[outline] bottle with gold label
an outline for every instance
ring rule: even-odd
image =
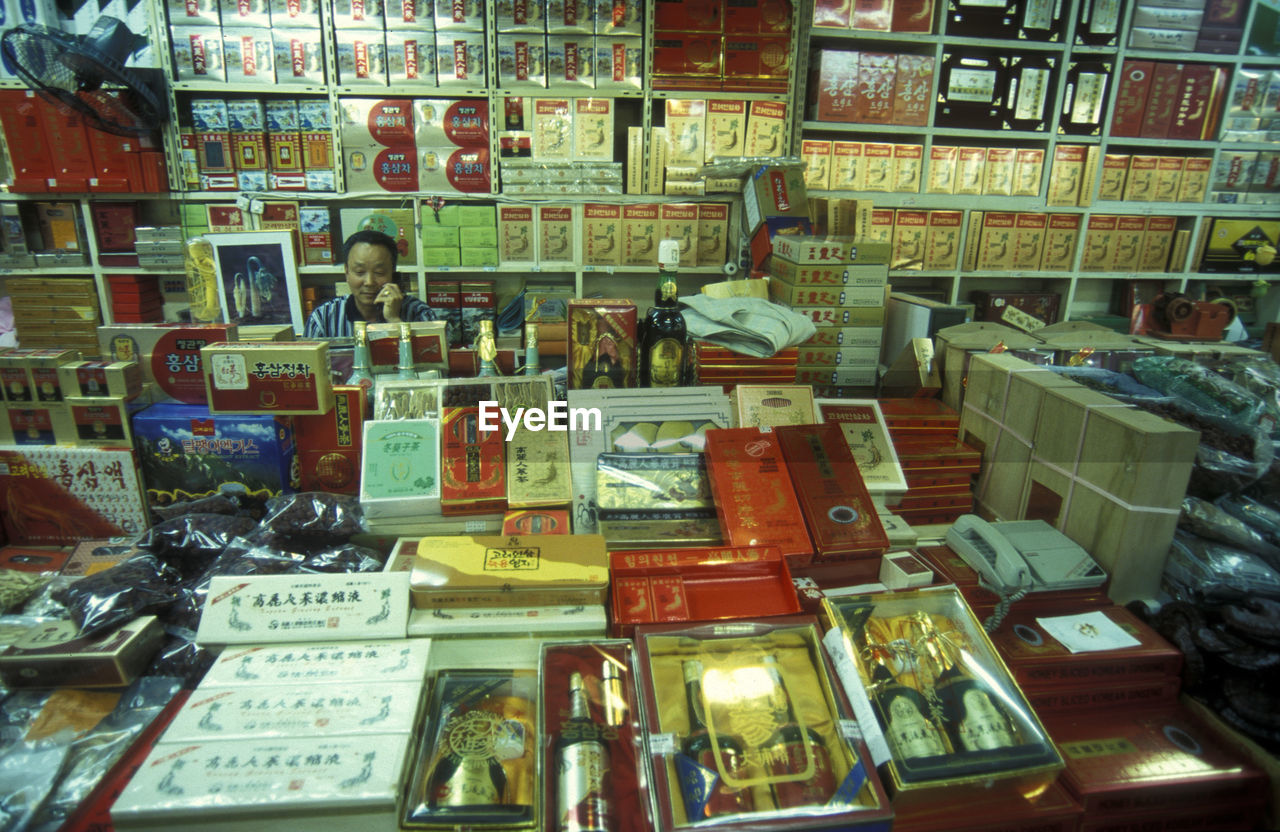
[[[783,809],[805,806],[821,806],[828,802],[837,789],[836,776],[831,759],[818,732],[798,720],[797,713],[775,656],[766,654],[762,662],[772,685],[770,696],[777,726],[773,734],[762,748],[762,755],[771,783],[771,790],[776,808]],[[803,775],[802,779],[796,779],[796,775]]]
[[[670,272],[662,271],[659,275],[654,304],[650,309],[644,323],[640,354],[640,367],[641,387],[671,387],[681,385],[685,359],[687,332],[685,320],[679,306],[677,285],[675,275]]]
[[[714,742],[707,724],[702,685],[703,663],[698,660],[685,660],[682,665],[686,697],[689,731],[681,743],[681,753],[676,760],[680,787],[688,816],[694,822],[753,810],[754,804],[751,792],[745,788],[734,788],[727,783],[721,772],[737,774],[744,766],[743,744],[735,737],[719,732]]]
[[[889,666],[891,659],[886,649],[873,645],[867,649],[872,669],[870,691],[881,726],[896,758],[906,760],[949,754],[948,744],[932,717],[934,710],[923,694],[915,689],[899,682]]]
[[[483,319],[478,322],[479,330],[476,340],[476,349],[478,360],[478,366],[477,377],[493,377],[499,375],[496,364],[497,349],[492,320]]]

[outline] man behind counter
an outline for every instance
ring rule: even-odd
[[[366,229],[353,233],[343,244],[344,271],[350,294],[326,301],[315,308],[307,320],[305,338],[351,337],[354,333],[353,322],[362,320],[372,323],[390,323],[440,320],[446,317],[418,298],[406,296],[395,280],[398,255],[396,240],[382,232]]]

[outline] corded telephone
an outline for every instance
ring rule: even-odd
[[[1106,581],[1106,573],[1083,548],[1043,520],[1014,521],[991,524],[974,515],[962,515],[946,534],[946,543],[995,590],[1003,596],[1021,589],[1027,592],[1035,592],[1094,587]]]

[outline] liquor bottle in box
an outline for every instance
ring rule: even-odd
[[[1114,44],[1123,14],[1123,0],[1080,0],[1078,7],[1079,18],[1076,27],[1076,39],[1078,43],[1096,46],[1106,46]]]
[[[1111,72],[1111,64],[1097,61],[1080,61],[1072,64],[1067,73],[1066,87],[1063,97],[1063,107],[1059,122],[1059,132],[1074,135],[1098,135],[1101,131],[1102,119],[1106,101],[1107,87]]]
[[[947,15],[947,35],[989,38],[1012,39],[1017,37],[1023,0],[949,0]]]
[[[1010,60],[1007,91],[1005,99],[1005,124],[1012,130],[1035,131],[1044,130],[1046,114],[1053,94],[1055,59],[1035,53],[1015,56]]]
[[[1040,41],[1057,41],[1062,37],[1063,24],[1061,0],[1023,0],[1018,35],[1020,39]]]
[[[695,658],[682,662],[689,732],[681,739],[680,750],[684,757],[709,771],[720,770],[739,776],[745,764],[742,740],[731,734],[721,734],[713,739],[707,724],[702,686],[703,663]],[[707,820],[722,816],[753,811],[753,792],[748,788],[730,786],[726,777],[718,780],[707,795],[703,793],[700,780],[696,789],[681,788],[690,818]]]
[[[1000,130],[1003,126],[1003,113],[1008,71],[1005,58],[991,54],[954,53],[944,56],[939,85],[939,101],[935,115],[935,125],[990,130]]]

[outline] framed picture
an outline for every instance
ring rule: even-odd
[[[223,322],[244,326],[269,325],[290,325],[298,336],[304,331],[304,324],[292,233],[286,231],[253,232],[209,234],[206,238],[213,246]]]

